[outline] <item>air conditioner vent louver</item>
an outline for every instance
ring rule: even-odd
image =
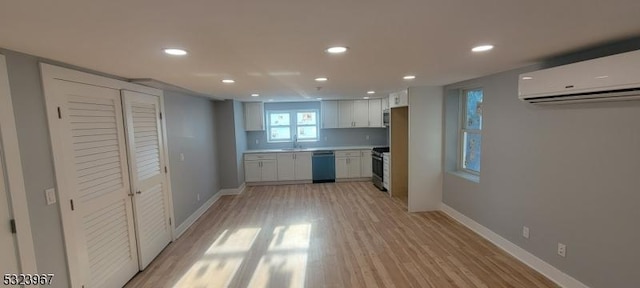
[[[588,102],[621,101],[640,100],[640,50],[629,52],[537,71],[520,75],[519,82],[519,98],[524,101],[535,104],[558,104]]]

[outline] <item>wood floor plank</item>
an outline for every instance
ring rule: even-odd
[[[406,204],[401,200],[388,197],[368,182],[343,182],[337,183],[248,187],[242,195],[222,197],[174,243],[170,244],[147,268],[128,283],[126,287],[198,287],[267,287],[272,288],[307,287],[557,287],[554,283],[441,212],[407,213]]]

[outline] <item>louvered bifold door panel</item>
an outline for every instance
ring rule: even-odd
[[[144,269],[162,250],[171,240],[171,231],[169,221],[169,209],[165,170],[164,147],[160,117],[160,97],[129,91],[122,91],[125,108],[125,115],[127,123],[127,137],[130,160],[129,158],[132,189],[135,193],[134,200],[134,211],[137,237],[139,249],[140,269]]]
[[[73,219],[74,235],[77,245],[77,263],[83,277],[82,283],[86,287],[121,287],[138,272],[138,261],[133,218],[133,209],[131,204],[124,122],[119,91],[102,87],[56,80],[56,102],[60,105],[58,130],[51,133],[60,133],[58,138],[62,143],[62,156],[64,179],[58,186],[70,196]]]

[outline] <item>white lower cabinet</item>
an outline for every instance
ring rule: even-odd
[[[300,152],[295,154],[295,180],[312,180],[312,152]]]
[[[336,174],[336,178],[339,179],[358,178],[362,177],[361,156],[360,151],[356,150],[349,150],[345,151],[335,151]]]
[[[362,150],[360,151],[361,157],[361,177],[369,178],[373,176],[372,165],[372,159],[371,150]]]
[[[279,181],[312,180],[312,153],[308,152],[299,152],[295,153],[277,153],[277,180]]]
[[[245,182],[255,182],[278,181],[278,174],[277,159],[275,154],[246,154],[244,163],[245,171]]]

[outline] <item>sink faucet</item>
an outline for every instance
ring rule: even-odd
[[[297,134],[294,134],[293,144],[293,148],[295,149],[298,148],[302,148],[301,144],[298,143],[298,139]]]

